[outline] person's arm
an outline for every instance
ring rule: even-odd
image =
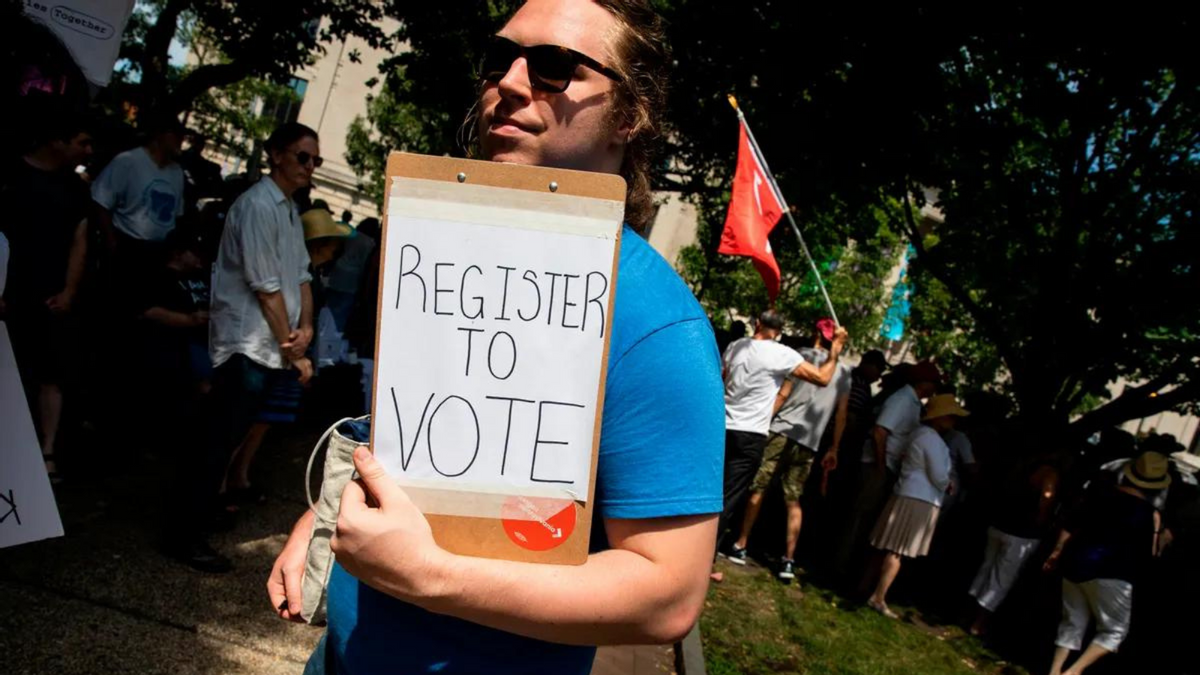
[[[240,199],[230,210],[226,220],[226,234],[236,237],[241,250],[241,273],[249,287],[255,294],[264,318],[280,350],[282,356],[304,374],[306,370],[299,362],[306,361],[303,353],[291,348],[296,336],[290,325],[288,311],[283,297],[281,268],[283,264],[276,243],[271,236],[272,225],[279,216],[271,208],[251,202],[243,203]]]
[[[772,413],[772,417],[777,414],[790,395],[794,387],[794,380],[789,378],[785,380],[778,393],[775,399]]]
[[[306,358],[303,351],[296,352],[298,332],[290,331],[286,306],[280,291],[271,292],[255,291],[262,312],[272,333],[280,347],[281,352],[284,357],[299,373],[299,382],[304,385],[311,379],[314,369],[310,359]]]
[[[952,461],[947,447],[944,452],[938,452],[935,448],[927,447],[930,443],[922,443],[921,451],[924,455],[925,472],[930,484],[939,492],[945,492],[950,485],[950,466]]]
[[[106,250],[110,255],[115,251],[117,244],[117,237],[111,210],[97,203],[94,210],[98,228],[100,235],[105,243]]]
[[[53,312],[64,313],[69,311],[76,297],[84,275],[87,255],[88,223],[86,218],[78,223],[75,230],[68,260],[68,265],[64,288],[60,293],[47,300],[47,305]]]
[[[276,559],[266,585],[272,606],[280,617],[286,620],[302,623],[302,582],[315,514],[312,509],[307,509],[295,524],[282,552]]]
[[[886,467],[886,447],[888,438],[891,432],[885,427],[876,425],[873,429],[871,438],[874,450],[876,469],[881,469]]]
[[[1058,562],[1067,543],[1071,537],[1071,533],[1065,528],[1060,531],[1056,545],[1044,564],[1043,569],[1044,572],[1052,572],[1057,566]]]
[[[128,179],[127,156],[122,154],[113,158],[92,183],[90,191],[94,207],[94,217],[108,253],[114,253],[117,245],[117,236],[112,213],[124,202],[123,187]]]
[[[277,342],[283,351],[283,346],[291,341],[292,332],[289,326],[287,309],[281,291],[268,292],[256,291],[256,295],[261,311]]]
[[[823,387],[828,385],[832,380],[838,368],[838,359],[848,338],[848,334],[844,327],[839,327],[831,346],[829,356],[819,369],[806,361],[799,364],[791,373],[795,377]]]
[[[167,327],[176,328],[191,328],[203,326],[208,323],[209,313],[205,311],[199,311],[191,313],[178,312],[155,306],[148,309],[142,314],[143,318]]]
[[[288,340],[281,345],[288,357],[295,360],[303,357],[311,343],[314,334],[313,323],[313,300],[310,282],[300,284],[301,306],[301,314],[297,330],[289,332]]]
[[[594,554],[581,566],[531,564],[453,555],[437,546],[425,517],[364,447],[355,452],[354,460],[365,487],[354,481],[345,488],[332,547],[339,563],[356,578],[382,592],[428,610],[529,637],[554,642],[579,645],[662,644],[679,640],[691,629],[700,614],[707,589],[717,523],[717,514],[637,520],[605,519],[605,527],[612,549]],[[379,507],[367,505],[368,490]]]
[[[1155,558],[1160,556],[1164,547],[1160,547],[1161,539],[1162,539],[1163,527],[1161,514],[1157,511],[1153,512],[1154,534],[1152,549],[1152,554]]]
[[[848,417],[849,395],[847,394],[840,397],[837,402],[837,407],[834,418],[834,426],[833,435],[830,447],[826,449],[825,455],[822,461],[823,468],[827,471],[837,470],[838,462],[838,455],[840,451],[840,444],[846,428]]]

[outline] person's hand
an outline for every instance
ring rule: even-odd
[[[826,472],[831,472],[836,470],[838,466],[838,449],[835,445],[827,450],[821,464],[823,468]]]
[[[199,310],[194,312],[190,315],[194,326],[199,327],[207,325],[210,319],[210,313],[206,310]]]
[[[432,596],[451,555],[436,545],[427,520],[402,489],[386,473],[383,467],[363,445],[355,450],[353,459],[361,480],[348,483],[342,494],[338,521],[331,546],[339,563],[357,579],[391,595],[412,601]],[[374,498],[375,506],[368,503],[368,494]]]
[[[282,343],[281,347],[286,357],[292,360],[296,360],[303,358],[312,340],[313,335],[313,331],[311,327],[302,327],[296,330],[291,331],[286,342]]]
[[[302,358],[291,361],[291,366],[299,371],[299,375],[298,380],[301,385],[307,384],[313,375],[313,366],[311,361],[306,358]]]
[[[1052,572],[1056,569],[1062,553],[1062,549],[1056,549],[1049,555],[1042,568],[1044,573],[1048,573]]]
[[[953,496],[956,491],[955,482],[951,482],[947,484],[946,494],[949,496]]]
[[[832,343],[835,349],[840,352],[844,347],[849,337],[848,332],[844,326],[838,326],[835,333]]]
[[[1154,552],[1155,557],[1161,557],[1165,550],[1170,546],[1174,539],[1174,535],[1170,529],[1164,527],[1159,533],[1156,548]]]
[[[52,313],[59,315],[65,314],[69,312],[73,303],[73,294],[66,290],[63,291],[47,299],[45,303]]]
[[[314,515],[310,509],[296,524],[283,550],[275,561],[266,585],[272,608],[283,619],[300,623],[304,621],[301,615],[302,601],[302,582]]]

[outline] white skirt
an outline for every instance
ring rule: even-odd
[[[928,554],[940,511],[939,506],[919,500],[901,496],[893,495],[889,500],[871,535],[871,545],[877,549],[884,550],[909,558],[923,557]]]

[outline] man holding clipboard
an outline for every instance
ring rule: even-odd
[[[618,264],[620,284],[613,315],[595,497],[598,515],[589,558],[579,566],[520,563],[454,555],[436,546],[427,520],[364,447],[353,457],[364,487],[352,482],[345,490],[333,546],[338,561],[329,586],[329,628],[305,673],[589,673],[597,645],[673,642],[689,631],[703,606],[722,498],[723,402],[720,363],[707,317],[676,273],[631,229],[644,227],[651,214],[649,147],[659,134],[667,56],[661,21],[642,0],[529,0],[489,44],[481,81],[479,131],[483,157],[495,161],[620,174],[627,180],[626,223]],[[284,619],[299,620],[301,579],[312,518],[309,512],[297,524],[267,583],[271,601]]]

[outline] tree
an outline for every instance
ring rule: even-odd
[[[1197,264],[1197,174],[1200,169],[1200,88],[1190,49],[1196,10],[1182,9],[1166,22],[1149,12],[1081,19],[1077,12],[1020,6],[929,9],[893,5],[873,9],[868,20],[852,5],[803,6],[766,0],[677,0],[659,5],[668,18],[677,65],[671,80],[671,132],[658,188],[682,192],[700,208],[700,247],[685,253],[682,269],[699,297],[718,319],[727,308],[749,313],[765,305],[766,298],[746,263],[716,255],[736,150],[736,119],[724,96],[736,93],[777,176],[849,322],[861,316],[860,337],[872,334],[873,291],[905,241],[917,250],[911,273],[916,290],[911,327],[920,356],[936,356],[965,388],[991,388],[1012,398],[1021,416],[1048,436],[1085,436],[1100,428],[1165,410],[1193,410],[1200,395],[1200,268]],[[507,2],[402,13],[412,51],[398,58],[391,102],[374,107],[361,129],[364,159],[393,146],[462,154],[455,122],[474,97],[472,51],[505,13]],[[799,321],[821,311],[786,224],[771,237],[786,276],[781,307]],[[932,225],[918,214],[927,193],[944,218]],[[1112,401],[1107,389],[1118,379],[1140,383]]]
[[[891,231],[880,212],[880,223],[873,235],[861,242],[843,240],[835,234],[840,230],[827,215],[806,226],[806,240],[815,258],[839,319],[855,337],[856,349],[865,350],[880,345],[879,327],[886,307],[882,287],[898,260],[903,243],[900,237]],[[715,246],[698,244],[684,249],[675,264],[717,326],[726,329],[736,316],[752,318],[768,307],[769,299],[759,274],[747,258],[715,255]],[[792,329],[806,334],[815,319],[829,314],[808,262],[788,224],[782,221],[771,234],[772,248],[783,272],[780,294],[773,307],[792,323]],[[721,195],[713,205],[700,202],[698,238],[705,243],[721,233],[729,195]]]
[[[1162,410],[1188,408],[1200,397],[1200,303],[1184,289],[1197,287],[1195,190],[1200,162],[1197,73],[1185,45],[1195,17],[1183,13],[1168,25],[1149,16],[1081,22],[1076,14],[1014,9],[932,11],[894,7],[877,10],[868,24],[841,7],[791,8],[773,3],[685,2],[675,16],[676,71],[672,112],[678,186],[701,196],[729,183],[733,166],[734,123],[721,98],[729,91],[737,93],[786,192],[812,222],[818,213],[842,213],[841,236],[863,242],[876,223],[868,211],[892,200],[904,207],[887,213],[891,230],[901,233],[918,249],[913,274],[918,291],[913,323],[924,355],[940,354],[972,386],[991,385],[1013,396],[1022,415],[1046,431],[1063,430],[1085,401],[1105,400],[1108,386],[1119,378],[1146,383],[1081,416],[1068,429],[1075,436]],[[917,214],[925,188],[931,188],[945,219],[930,232]],[[727,139],[711,132],[721,118],[730,130]]]
[[[475,76],[482,56],[481,48],[519,3],[512,0],[494,0],[482,3],[471,0],[456,0],[442,3],[391,3],[388,12],[401,18],[401,27],[395,38],[409,47],[380,65],[384,82],[380,94],[369,100],[367,117],[355,119],[347,138],[347,161],[362,180],[363,188],[381,205],[387,154],[392,150],[465,156],[472,152],[471,127],[464,118],[473,105],[478,92]]]
[[[227,86],[251,77],[282,84],[290,79],[293,72],[324,51],[326,43],[355,35],[374,48],[386,47],[391,41],[378,25],[383,17],[383,5],[372,0],[301,0],[285,2],[226,2],[222,0],[150,0],[140,3],[126,31],[120,55],[131,63],[137,79],[132,95],[137,105],[177,112],[188,110],[196,99],[211,89]],[[200,39],[220,57],[180,74],[171,68],[168,57],[169,47],[182,25],[184,36]]]

